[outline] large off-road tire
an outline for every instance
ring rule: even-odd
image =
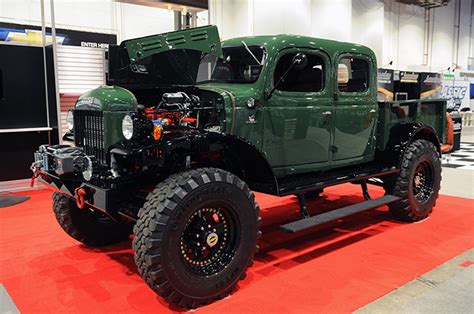
[[[259,208],[254,199],[254,195],[243,181],[231,173],[215,168],[201,168],[172,175],[161,183],[148,195],[147,200],[139,212],[139,218],[134,229],[133,247],[135,251],[135,260],[139,272],[151,289],[171,303],[183,308],[194,308],[224,297],[233,291],[239,280],[245,276],[246,269],[251,265],[256,248],[256,241],[260,234],[258,230]]]
[[[418,221],[424,219],[431,213],[439,194],[441,178],[441,165],[439,153],[433,143],[426,140],[417,140],[410,144],[404,154],[401,164],[400,171],[398,174],[383,178],[386,193],[400,197],[402,199],[389,205],[390,212],[398,219],[404,221]]]
[[[111,219],[103,214],[91,211],[86,207],[82,209],[78,208],[74,198],[62,193],[53,192],[53,209],[57,220],[62,229],[70,236],[80,242],[92,247],[98,247],[118,243],[127,240],[132,231],[131,225],[123,222],[115,222]]]

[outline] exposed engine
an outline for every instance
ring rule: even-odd
[[[198,90],[187,92],[172,92],[168,91],[161,94],[134,93],[139,101],[138,113],[129,113],[124,117],[130,120],[127,125],[131,131],[123,133],[127,141],[121,143],[130,153],[124,154],[117,150],[113,151],[110,156],[110,163],[112,174],[114,178],[141,172],[158,167],[163,167],[163,156],[168,155],[166,162],[175,167],[188,168],[192,162],[200,162],[205,159],[209,160],[219,158],[215,153],[208,153],[207,141],[192,141],[189,134],[199,134],[190,129],[199,129],[214,132],[222,132],[225,121],[224,100],[222,96],[214,92]],[[168,140],[181,137],[180,147],[175,153],[171,154],[167,145],[163,146],[158,145],[163,139]],[[140,139],[151,139],[157,146],[152,145],[142,150]],[[184,151],[194,152],[199,151],[199,156],[189,153],[182,155]],[[167,171],[169,167],[165,167],[160,171]],[[126,125],[122,122],[122,132]],[[140,148],[134,152],[135,146]],[[157,106],[152,104],[158,102]],[[172,149],[178,147],[173,145]]]
[[[166,126],[170,125],[175,126],[189,126],[199,128],[205,127],[200,120],[202,114],[204,113],[207,118],[209,115],[209,111],[215,109],[215,107],[203,104],[198,96],[194,95],[189,95],[184,92],[176,92],[172,93],[164,93],[161,100],[158,105],[146,108],[142,108],[142,110],[147,117],[156,125]],[[210,121],[206,121],[207,124]]]

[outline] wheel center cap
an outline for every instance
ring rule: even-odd
[[[215,246],[218,242],[218,236],[215,232],[209,234],[206,240],[209,247],[211,247]]]
[[[415,184],[418,188],[420,186],[421,182],[421,178],[419,175],[415,177]]]

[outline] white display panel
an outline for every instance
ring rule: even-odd
[[[105,84],[105,65],[104,50],[99,48],[95,48],[68,46],[58,46],[57,54],[58,68],[59,93],[69,95],[79,95],[98,86]]]

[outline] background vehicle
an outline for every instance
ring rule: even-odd
[[[74,141],[75,146],[41,146],[35,155],[34,172],[44,181],[58,189],[53,198],[53,209],[62,228],[75,239],[92,246],[106,245],[127,239],[133,225],[135,258],[139,273],[153,290],[171,302],[184,307],[197,307],[229,294],[251,264],[259,235],[259,209],[251,190],[280,196],[296,194],[300,202],[302,219],[282,226],[283,231],[294,232],[388,203],[392,213],[401,220],[414,221],[425,219],[434,206],[440,186],[440,139],[444,133],[446,103],[437,100],[376,103],[376,66],[375,54],[365,46],[299,36],[283,35],[231,39],[220,44],[217,29],[211,26],[124,41],[118,49],[114,85],[100,87],[81,96],[69,117],[71,131],[65,138]],[[367,201],[323,214],[310,217],[306,209],[305,198],[319,194],[325,187],[348,182],[360,183]],[[387,195],[371,200],[366,183],[384,185]]]

